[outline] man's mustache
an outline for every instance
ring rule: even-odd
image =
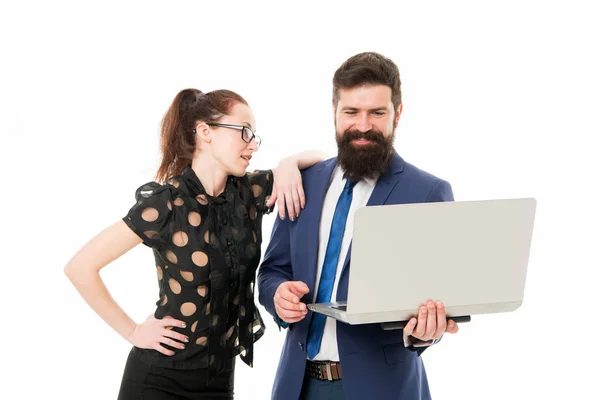
[[[343,143],[349,143],[353,140],[362,139],[366,139],[372,141],[376,143],[381,143],[381,144],[385,143],[385,139],[384,135],[380,132],[376,130],[371,129],[371,130],[363,132],[356,130],[348,130],[343,133],[342,140]]]

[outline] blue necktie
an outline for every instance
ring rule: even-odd
[[[335,279],[336,273],[347,217],[352,200],[352,190],[356,182],[347,179],[345,187],[338,200],[333,218],[328,242],[317,294],[316,303],[326,303],[330,301]],[[307,344],[307,351],[308,357],[312,360],[318,354],[321,344],[326,318],[325,314],[313,313],[310,325]]]

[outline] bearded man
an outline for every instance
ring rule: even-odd
[[[335,73],[333,79],[333,106],[338,156],[307,169],[302,174],[307,206],[297,220],[277,220],[258,276],[259,301],[287,333],[273,388],[272,400],[309,399],[384,400],[388,399],[421,400],[431,399],[426,373],[420,355],[429,346],[437,342],[445,332],[456,333],[459,327],[453,320],[447,320],[442,301],[429,301],[421,306],[403,329],[383,330],[380,324],[349,325],[307,310],[306,303],[344,301],[347,297],[354,215],[359,207],[374,205],[453,201],[453,193],[450,184],[404,161],[393,148],[395,132],[402,110],[399,69],[394,62],[377,53],[369,52],[355,55],[344,62]]]

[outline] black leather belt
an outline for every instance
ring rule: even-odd
[[[305,372],[307,376],[321,380],[338,380],[342,378],[341,370],[339,362],[312,361],[307,360]]]

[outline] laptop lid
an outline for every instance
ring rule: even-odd
[[[351,257],[347,309],[349,323],[400,321],[409,319],[423,302],[429,299],[444,301],[448,316],[454,316],[513,311],[522,304],[536,205],[534,198],[516,199],[426,203],[362,207],[356,213]]]

